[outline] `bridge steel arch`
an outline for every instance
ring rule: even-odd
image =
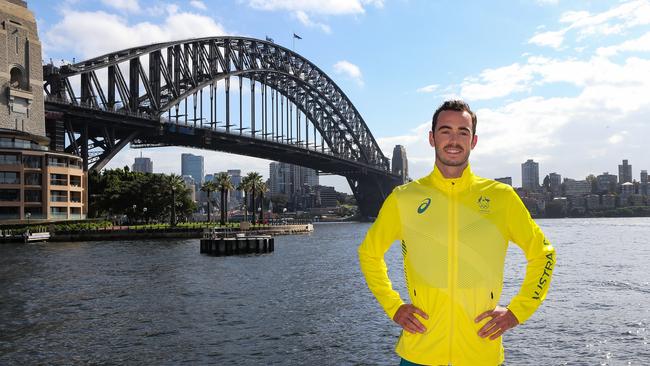
[[[358,202],[362,215],[369,217],[376,216],[381,203],[393,187],[402,182],[400,177],[391,173],[389,159],[385,157],[363,118],[343,91],[318,67],[298,54],[271,42],[241,37],[209,37],[130,48],[59,68],[48,65],[44,67],[44,86],[51,136],[67,134],[66,143],[60,142],[68,152],[78,152],[93,169],[101,169],[118,151],[129,143],[136,147],[179,145],[244,154],[301,165],[346,177]],[[248,84],[250,108],[244,121],[242,89],[245,80]],[[237,81],[235,92],[239,91],[239,112],[232,113],[231,82]],[[218,119],[219,93],[225,93],[222,115],[224,120]]]

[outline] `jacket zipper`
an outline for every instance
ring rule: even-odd
[[[449,247],[448,251],[449,255],[448,272],[448,284],[450,292],[450,326],[449,349],[449,365],[452,365],[454,328],[454,315],[455,293],[455,269],[456,255],[455,251],[456,243],[456,234],[455,230],[456,224],[456,207],[455,186],[455,182],[451,181],[450,192],[451,203],[449,207],[449,229],[448,233]]]

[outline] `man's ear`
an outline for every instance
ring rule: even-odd
[[[435,148],[435,144],[433,131],[429,131],[429,140],[430,146]]]
[[[471,149],[475,149],[474,148],[477,144],[478,140],[478,136],[476,135],[474,135],[472,139],[471,148]]]

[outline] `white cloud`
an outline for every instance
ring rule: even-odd
[[[300,11],[317,14],[337,15],[350,14],[357,14],[365,12],[362,2],[355,0],[303,0],[299,1],[293,0],[249,0],[248,3],[252,8],[260,10],[273,11],[277,10]]]
[[[159,42],[209,36],[216,36],[228,34],[222,26],[209,17],[189,12],[179,12],[177,7],[168,7],[166,19],[160,24],[145,22],[130,24],[127,18],[121,16],[100,11],[92,12],[84,12],[69,10],[62,13],[62,19],[43,35],[45,55],[52,45],[56,45],[57,53],[66,54],[76,57],[77,60],[90,58],[118,50],[141,45]]]
[[[608,142],[611,144],[617,144],[623,141],[625,132],[624,130],[622,133],[617,133],[613,135],[608,138]]]
[[[564,30],[560,31],[550,31],[539,33],[530,38],[528,42],[529,43],[535,44],[539,46],[546,46],[558,49],[560,48],[564,40],[564,35],[565,31]]]
[[[417,89],[416,92],[421,93],[432,93],[439,89],[439,85],[437,84],[431,84]]]
[[[295,12],[294,11],[294,16],[304,25],[308,27],[321,29],[324,33],[331,33],[331,29],[328,25],[321,23],[313,21],[304,11],[300,10]]]
[[[196,0],[192,0],[191,2],[190,0],[190,5],[195,8],[201,10],[207,10],[207,7],[203,1]]]
[[[466,78],[461,85],[460,95],[464,98],[470,100],[478,100],[491,99],[505,96],[515,92],[523,91],[529,89],[529,84],[533,79],[533,68],[527,65],[523,65],[516,63],[511,65],[494,69],[486,69],[481,73],[479,78]]]
[[[650,1],[646,0],[635,0],[622,3],[606,11],[600,13],[592,14],[586,11],[573,11],[565,12],[559,19],[560,23],[569,24],[564,28],[558,31],[550,31],[536,34],[527,42],[541,46],[547,46],[555,48],[559,48],[565,40],[566,33],[570,31],[577,31],[577,39],[581,40],[588,37],[595,36],[605,36],[615,34],[621,34],[634,27],[643,26],[650,24]]]
[[[140,8],[138,0],[102,0],[102,3],[107,6],[120,10],[130,12],[139,12]]]
[[[356,82],[359,86],[363,86],[364,84],[361,70],[358,66],[345,60],[343,60],[336,63],[333,67],[335,73],[339,75],[343,75],[351,79]]]
[[[621,52],[650,52],[650,31],[640,37],[632,40],[627,40],[620,44],[612,46],[605,47],[601,47],[597,49],[597,54],[604,56],[612,56],[617,54]]]

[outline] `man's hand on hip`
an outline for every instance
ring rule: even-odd
[[[479,330],[478,335],[484,338],[488,336],[490,340],[494,340],[501,336],[506,331],[518,325],[519,322],[515,315],[507,308],[498,305],[494,310],[490,310],[483,313],[478,316],[474,321],[477,323],[486,318],[491,316],[491,320],[489,321]]]
[[[423,333],[427,330],[420,321],[415,315],[416,314],[420,316],[425,319],[428,319],[428,315],[420,309],[411,304],[402,304],[398,309],[394,315],[393,320],[405,330],[411,333]]]

